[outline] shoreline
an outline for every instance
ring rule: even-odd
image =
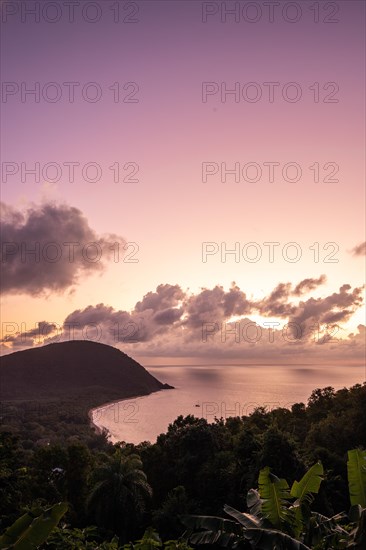
[[[105,427],[100,426],[94,422],[93,413],[95,410],[106,408],[115,404],[123,401],[127,401],[141,398],[169,389],[176,389],[173,387],[168,388],[161,388],[158,390],[154,391],[144,394],[140,394],[111,401],[100,405],[89,410],[88,413],[90,427],[98,434],[96,435],[103,435],[105,432],[109,441],[110,441],[110,437],[113,437],[110,431]]]
[[[102,434],[106,432],[107,438],[109,438],[110,434],[109,430],[107,428],[98,426],[94,421],[93,418],[93,410],[96,410],[94,409],[90,409],[88,412],[89,424],[90,426],[94,431],[97,435],[104,435]]]

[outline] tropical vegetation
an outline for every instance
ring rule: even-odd
[[[75,549],[186,550],[193,548],[294,549],[298,550],[355,549],[366,548],[366,383],[336,391],[330,387],[314,390],[307,404],[299,403],[289,409],[279,408],[270,411],[259,407],[250,415],[216,420],[210,424],[204,418],[178,417],[154,443],[144,442],[138,445],[121,442],[111,445],[104,434],[92,433],[87,426],[79,431],[80,416],[74,425],[70,417],[63,428],[52,431],[52,413],[38,416],[34,428],[28,433],[17,416],[5,416],[0,436],[0,549]],[[12,404],[6,403],[3,410],[7,411]],[[60,404],[59,413],[67,415]]]

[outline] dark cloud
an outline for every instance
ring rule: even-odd
[[[89,327],[96,327],[100,333],[100,339],[108,343],[116,343],[127,340],[127,336],[134,332],[134,341],[145,341],[148,336],[141,323],[141,318],[136,318],[128,312],[123,310],[116,310],[110,306],[101,303],[95,306],[89,306],[82,310],[76,310],[67,316],[63,324],[65,335],[69,338],[76,339],[79,333],[86,333],[83,331]],[[132,331],[132,326],[136,326],[136,330]]]
[[[288,301],[292,291],[291,283],[280,283],[271,293],[268,297],[260,301],[258,305],[259,312],[263,315],[275,317],[286,317],[292,314],[294,310],[294,306],[290,303]]]
[[[184,298],[184,293],[178,285],[162,284],[157,287],[156,292],[148,292],[135,306],[135,312],[141,312],[149,309],[156,311],[173,307],[178,305],[180,301]]]
[[[184,307],[186,315],[184,322],[185,325],[191,328],[201,327],[203,322],[216,322],[225,320],[235,315],[242,315],[250,312],[253,308],[253,304],[246,299],[246,294],[242,291],[233,283],[229,291],[225,293],[224,288],[218,285],[211,290],[207,289],[203,289],[199,294],[195,295],[187,296],[184,302]]]
[[[246,299],[245,295],[234,283],[227,293],[219,285],[212,290],[204,289],[197,295],[190,295],[182,290],[180,286],[166,284],[158,286],[155,292],[149,292],[135,306],[131,312],[116,309],[103,304],[88,307],[82,310],[77,310],[67,316],[64,322],[65,333],[79,334],[88,327],[98,325],[104,341],[110,343],[125,342],[132,341],[127,337],[133,335],[134,342],[151,342],[158,337],[173,337],[176,330],[181,331],[188,327],[191,338],[194,330],[196,339],[201,337],[201,331],[202,323],[207,322],[208,317],[224,321],[233,315],[240,315],[251,310],[251,305]]]
[[[364,241],[364,242],[356,246],[352,249],[352,252],[354,256],[362,256],[366,255],[366,241]]]
[[[129,312],[122,310],[116,310],[112,307],[101,304],[94,306],[89,306],[83,310],[76,310],[67,317],[64,322],[65,329],[72,327],[82,330],[89,325],[97,325],[101,328],[105,340],[116,343],[129,341],[144,342],[167,330],[163,327],[170,327],[180,320],[183,310],[177,307],[185,295],[182,289],[177,285],[162,284],[157,287],[156,291],[147,293],[141,301],[137,302],[133,310]]]
[[[298,284],[295,288],[293,292],[294,296],[299,296],[312,290],[325,283],[327,279],[325,275],[321,275],[318,279],[310,278],[305,279]]]
[[[115,344],[119,342],[145,342],[151,340],[158,334],[167,330],[162,328],[163,322],[158,318],[160,314],[155,314],[152,309],[145,310],[141,312],[134,310],[130,312],[122,310],[116,310],[103,304],[99,304],[96,306],[89,306],[83,310],[77,310],[67,316],[64,322],[64,330],[67,338],[76,339],[81,332],[85,334],[87,327],[97,327],[98,339],[102,340],[107,343]],[[163,310],[163,314],[168,310]]]
[[[24,214],[2,203],[1,240],[2,293],[10,293],[38,295],[48,291],[60,292],[76,284],[81,275],[103,270],[106,263],[115,253],[115,243],[119,243],[121,251],[125,242],[122,237],[115,235],[98,235],[90,226],[81,211],[74,207],[49,203],[29,208]]]
[[[82,310],[80,309],[76,310],[67,316],[64,322],[64,327],[71,326],[79,326],[81,329],[88,325],[95,324],[100,324],[105,321],[106,318],[110,319],[112,322],[122,315],[125,315],[128,320],[130,315],[126,312],[113,310],[115,309],[110,306],[107,306],[101,303],[94,306],[89,306]]]
[[[323,323],[331,325],[331,324],[336,323],[342,321],[346,321],[354,312],[355,311],[345,309],[347,310],[343,310],[335,312],[330,312],[322,316],[321,320],[322,322]]]
[[[166,309],[157,313],[153,316],[153,320],[158,324],[163,325],[170,325],[174,323],[180,319],[182,315],[183,311],[181,308],[169,308],[171,309]]]
[[[313,290],[326,282],[326,275],[321,275],[318,279],[312,278],[306,278],[296,285],[294,289],[290,283],[281,283],[272,291],[270,295],[259,303],[258,308],[262,315],[278,317],[289,317],[295,313],[297,306],[291,300],[293,296],[297,297],[307,293]]]
[[[225,318],[230,317],[236,315],[242,315],[246,314],[250,312],[252,308],[252,304],[246,299],[245,293],[241,291],[239,287],[233,282],[231,287],[228,292],[224,293],[222,305],[223,305],[223,311]]]
[[[344,322],[348,320],[363,302],[362,287],[356,288],[351,291],[351,286],[348,284],[343,284],[338,293],[334,293],[324,298],[315,299],[311,298],[305,301],[299,303],[294,314],[290,317],[290,321],[301,327],[303,338],[312,333],[315,325],[329,324],[341,321]]]

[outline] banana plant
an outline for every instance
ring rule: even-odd
[[[269,550],[284,548],[288,550],[311,550],[309,548],[363,550],[366,546],[366,451],[352,450],[348,453],[348,474],[350,498],[352,506],[349,514],[339,513],[330,518],[318,513],[310,511],[310,505],[314,497],[319,491],[324,476],[323,465],[319,462],[312,466],[299,481],[295,481],[290,489],[286,480],[274,476],[268,467],[260,471],[258,482],[258,490],[252,489],[248,492],[247,500],[248,513],[241,512],[225,504],[224,510],[234,521],[217,517],[199,516],[187,516],[180,519],[188,529],[184,535],[190,543],[200,546],[206,544],[228,548],[247,547],[252,549]]]
[[[258,480],[259,490],[259,494],[262,501],[261,511],[265,518],[268,519],[273,527],[287,531],[292,529],[295,519],[294,513],[290,508],[289,498],[291,497],[288,482],[284,479],[280,479],[271,472],[269,466],[260,471]]]
[[[358,518],[357,522],[354,522],[354,527],[350,533],[350,541],[347,548],[354,550],[364,550],[366,547],[366,509],[362,509]]]
[[[360,550],[366,548],[366,451],[358,449],[348,451],[347,471],[348,475],[349,494],[351,504],[351,508],[348,515],[353,527],[349,537],[350,541],[347,547],[353,550]]]
[[[224,511],[239,522],[243,527],[242,534],[242,538],[249,542],[252,548],[256,548],[264,550],[271,550],[274,548],[285,548],[289,550],[309,550],[309,547],[304,544],[300,541],[278,529],[274,529],[268,519],[264,517],[257,517],[251,514],[243,513],[225,504]],[[282,517],[282,509],[280,514]]]
[[[206,544],[213,545],[224,548],[231,548],[236,546],[242,535],[242,530],[240,526],[237,522],[213,516],[186,515],[180,517],[181,522],[186,528],[183,538],[189,543],[198,546]]]
[[[362,509],[366,508],[366,452],[359,449],[356,449],[348,451],[348,459],[347,466],[349,490],[351,505],[355,506],[359,505]]]
[[[0,550],[32,550],[37,548],[44,543],[51,532],[57,525],[62,517],[66,512],[68,508],[67,503],[62,502],[44,510],[39,508],[28,512],[16,520],[4,533],[0,538]]]
[[[299,538],[304,528],[306,519],[308,519],[310,515],[310,505],[313,499],[313,495],[318,493],[323,479],[324,472],[322,464],[319,462],[315,464],[308,470],[300,481],[294,481],[290,493],[291,497],[296,498],[296,500],[291,508],[293,510],[295,518],[294,524],[295,536]]]
[[[258,490],[252,488],[247,494],[247,506],[249,513],[241,512],[227,505],[224,506],[224,511],[236,521],[234,522],[215,517],[199,516],[187,516],[181,519],[185,526],[189,528],[185,535],[191,543],[196,545],[211,544],[227,548],[236,547],[240,541],[244,540],[253,548],[263,549],[284,548],[291,550],[308,550],[309,548],[302,539],[301,534],[305,528],[304,521],[304,508],[312,499],[312,495],[318,493],[323,477],[323,468],[321,463],[317,463],[307,472],[300,481],[295,481],[290,489],[287,481],[276,476],[266,467],[260,471],[258,481]]]

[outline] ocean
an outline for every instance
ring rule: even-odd
[[[278,407],[290,408],[293,403],[306,402],[314,389],[329,386],[338,389],[365,382],[365,366],[336,366],[296,365],[278,366],[260,365],[244,366],[212,365],[210,366],[150,366],[147,370],[162,382],[172,385],[175,389],[156,392],[147,396],[124,400],[103,406],[93,410],[91,415],[95,424],[108,430],[111,442],[123,441],[136,444],[145,441],[155,442],[158,435],[165,432],[170,424],[180,415],[194,415],[212,422],[215,418],[248,415],[258,406],[270,409]]]

